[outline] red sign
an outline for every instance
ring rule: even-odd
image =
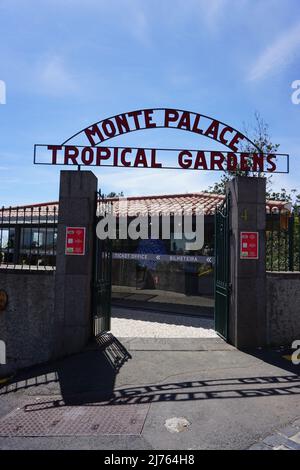
[[[84,255],[85,253],[85,237],[86,229],[83,227],[66,227],[66,237],[65,254],[68,255]]]
[[[240,235],[240,255],[241,259],[258,259],[259,255],[258,254],[258,232],[241,232]]]

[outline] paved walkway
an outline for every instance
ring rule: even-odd
[[[183,315],[175,315],[167,313],[160,313],[147,310],[137,309],[128,309],[113,307],[111,325],[112,332],[116,337],[171,338],[194,338],[217,337],[214,327],[214,320],[210,318],[195,317]]]
[[[185,294],[179,292],[167,291],[156,289],[138,289],[134,287],[120,286],[112,285],[112,300],[119,299],[134,300],[138,301],[139,300],[150,303],[163,303],[186,306],[209,307],[214,308],[214,299],[213,297],[185,295]]]
[[[161,449],[250,449],[256,444],[273,448],[282,445],[290,449],[292,441],[297,444],[298,435],[296,418],[300,416],[300,385],[299,366],[294,366],[277,351],[254,351],[247,353],[239,351],[217,338],[119,338],[119,342],[109,336],[104,342],[92,345],[82,353],[46,365],[25,370],[12,379],[11,383],[0,388],[0,449],[104,449],[108,450]],[[282,441],[266,440],[283,429],[279,433]],[[286,427],[293,423],[291,432]]]

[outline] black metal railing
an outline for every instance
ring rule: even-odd
[[[58,210],[58,204],[40,205],[0,208],[0,268],[41,269],[55,269],[56,263],[56,253]],[[298,211],[291,212],[284,209],[277,209],[267,214],[266,239],[266,270],[271,271],[300,271],[300,216]],[[100,219],[106,214],[112,212],[112,201],[107,201],[102,197],[97,197],[97,215]]]
[[[0,208],[0,268],[39,269],[55,269],[56,259],[57,226],[58,212],[58,206],[54,204],[52,205],[46,205]]]
[[[269,271],[300,271],[300,218],[299,213],[286,211],[287,210],[276,210],[267,215],[266,240],[266,269]]]
[[[107,200],[103,194],[101,194],[101,191],[97,191],[96,208],[96,217],[99,218],[105,217],[106,215],[114,213],[113,212],[113,204],[111,200]]]

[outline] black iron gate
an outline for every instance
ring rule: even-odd
[[[230,285],[229,271],[230,265],[229,223],[230,195],[228,194],[221,206],[217,207],[215,213],[215,330],[220,336],[226,340],[228,339],[228,317],[229,307]]]
[[[94,273],[93,288],[93,331],[95,336],[110,330],[111,326],[111,280],[112,258],[112,241],[108,238],[101,240],[96,235],[96,227],[100,219],[112,211],[112,207],[111,204],[104,201],[100,194],[97,196],[97,203],[95,225],[94,231],[95,241]]]

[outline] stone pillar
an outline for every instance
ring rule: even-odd
[[[93,249],[95,232],[94,221],[96,203],[97,177],[90,171],[61,171],[60,180],[59,210],[58,225],[57,251],[55,283],[55,305],[54,332],[55,336],[53,357],[57,357],[78,352],[86,345],[91,335],[91,303],[92,299],[91,290],[93,263]],[[86,242],[84,255],[65,255],[66,231],[67,226],[74,227],[86,227]]]
[[[229,342],[238,348],[253,348],[265,345],[267,341],[266,308],[266,281],[265,240],[266,218],[266,178],[246,177],[238,176],[228,183],[227,190],[230,191],[231,199],[230,222],[230,279],[232,287],[229,311]],[[259,259],[241,259],[240,254],[240,231],[259,232]]]

